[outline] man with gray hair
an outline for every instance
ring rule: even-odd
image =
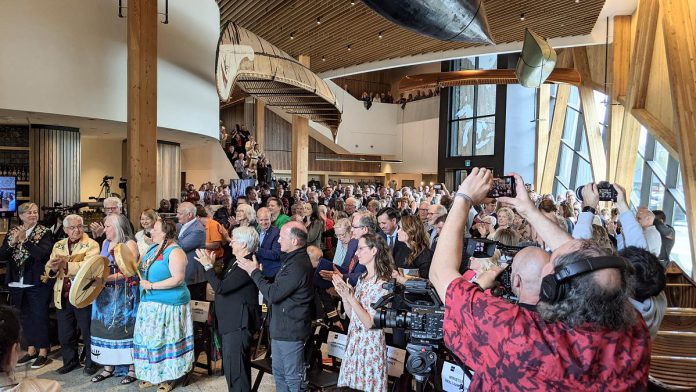
[[[103,207],[105,216],[116,214],[121,214],[123,213],[122,209],[123,207],[122,201],[117,197],[112,197],[107,198],[103,200]],[[104,226],[102,222],[92,222],[90,225],[91,234],[94,239],[98,239],[104,235]]]
[[[74,213],[65,217],[63,221],[63,228],[68,237],[55,243],[47,264],[50,269],[47,277],[55,279],[53,301],[56,311],[56,316],[58,327],[58,334],[63,362],[63,366],[56,371],[60,374],[65,374],[80,367],[77,340],[78,342],[77,326],[80,329],[85,347],[86,358],[84,372],[89,375],[93,375],[98,370],[98,366],[92,362],[90,344],[90,331],[92,307],[76,308],[68,299],[72,280],[79,270],[83,260],[88,257],[98,255],[100,251],[98,243],[85,234],[82,217]],[[77,255],[84,255],[76,258]]]
[[[279,241],[281,248],[283,265],[276,275],[273,284],[267,281],[259,269],[259,265],[254,255],[253,262],[245,259],[238,260],[238,265],[249,274],[270,306],[270,325],[271,349],[273,354],[272,369],[277,391],[283,392],[290,391],[294,392],[304,390],[303,385],[305,380],[304,345],[311,332],[311,322],[314,297],[314,292],[312,283],[313,269],[307,250],[307,229],[301,222],[291,221],[281,227]]]
[[[344,209],[344,210],[349,217],[353,215],[356,211],[360,209],[361,205],[361,204],[359,200],[353,197],[349,197],[345,200]]]
[[[177,215],[178,222],[181,226],[178,235],[178,244],[185,252],[188,260],[185,278],[192,300],[206,300],[206,293],[207,281],[203,266],[195,260],[197,249],[206,249],[206,233],[205,228],[201,222],[196,218],[196,206],[189,202],[182,202],[177,209]]]
[[[428,244],[432,247],[434,239],[437,234],[435,231],[435,222],[439,217],[447,214],[447,210],[444,206],[439,204],[435,204],[428,207],[427,218],[427,222],[431,229],[427,231],[429,237],[430,243]]]

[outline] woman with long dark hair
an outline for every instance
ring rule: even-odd
[[[394,266],[390,249],[382,237],[374,234],[367,234],[359,239],[356,255],[360,263],[366,267],[367,271],[359,278],[355,289],[341,279],[340,275],[334,275],[333,282],[336,291],[340,295],[348,316],[351,320],[348,330],[347,345],[338,380],[338,386],[367,391],[387,391],[387,348],[383,329],[372,329],[375,310],[370,306],[387,293],[382,285],[391,279]]]
[[[308,213],[305,218],[305,224],[308,234],[307,246],[313,245],[319,247],[321,246],[321,241],[324,230],[324,221],[320,216],[317,203],[314,202],[304,203],[306,212]]]
[[[416,216],[403,216],[400,221],[400,227],[398,231],[398,240],[406,245],[409,251],[407,252],[398,252],[396,263],[397,267],[405,269],[418,269],[418,276],[428,280],[429,270],[433,255],[433,251],[429,248],[429,238],[420,219]],[[402,284],[403,282],[403,277],[396,277]]]
[[[159,384],[158,391],[165,392],[174,388],[176,381],[184,376],[192,369],[194,357],[193,323],[189,304],[191,297],[185,282],[187,259],[186,254],[176,243],[176,227],[173,222],[158,220],[154,225],[151,232],[154,243],[142,259],[140,270],[142,278],[140,285],[141,302],[138,310],[133,339],[134,351],[134,361],[137,378],[141,380],[141,387]]]

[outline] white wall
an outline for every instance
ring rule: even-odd
[[[232,179],[238,178],[231,163],[220,146],[216,141],[210,141],[201,146],[190,148],[182,148],[181,153],[181,171],[186,173],[186,182],[195,184],[197,188],[203,183],[210,181],[217,183],[218,179],[223,179],[227,182]]]
[[[106,175],[113,176],[112,187],[112,192],[120,193],[123,197],[122,191],[118,187],[118,180],[123,176],[122,169],[122,139],[108,139],[96,137],[90,137],[82,136],[81,141],[80,201],[87,202],[90,196],[98,196],[102,179]]]
[[[6,109],[94,118],[125,122],[127,117],[127,19],[118,17],[118,1],[70,0],[53,1],[31,0],[0,0],[0,109]],[[211,136],[218,138],[218,99],[214,83],[214,66],[219,27],[219,9],[214,1],[170,0],[169,5],[169,25],[158,24],[158,126]],[[159,11],[164,12],[164,1],[160,0]]]
[[[524,87],[516,84],[507,85],[506,116],[504,170],[505,174],[512,172],[520,174],[526,183],[533,183],[534,177],[536,138],[536,122],[530,122],[536,118],[535,107],[536,89]]]

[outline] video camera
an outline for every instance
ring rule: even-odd
[[[491,293],[495,296],[501,297],[509,301],[513,302],[517,299],[512,290],[512,283],[511,268],[514,256],[524,247],[506,245],[496,241],[486,239],[474,238],[470,238],[467,243],[466,252],[466,257],[485,258],[489,258],[494,256],[496,250],[500,251],[500,258],[499,263],[505,265],[505,269],[499,274],[496,280],[499,284],[495,287],[491,289]]]
[[[410,333],[406,350],[410,354],[405,365],[407,371],[413,375],[418,383],[422,383],[433,370],[438,357],[437,352],[440,348],[440,343],[443,339],[444,306],[433,286],[425,279],[408,279],[403,286],[392,279],[382,287],[389,292],[377,302],[371,305],[376,311],[373,320],[375,329],[394,328],[403,329]],[[396,297],[400,297],[409,310],[392,309],[387,307]]]

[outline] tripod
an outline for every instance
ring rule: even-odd
[[[101,189],[99,194],[97,197],[97,201],[102,201],[106,198],[110,197],[111,195],[111,188],[110,190],[111,180],[114,178],[111,176],[104,176],[100,185]]]

